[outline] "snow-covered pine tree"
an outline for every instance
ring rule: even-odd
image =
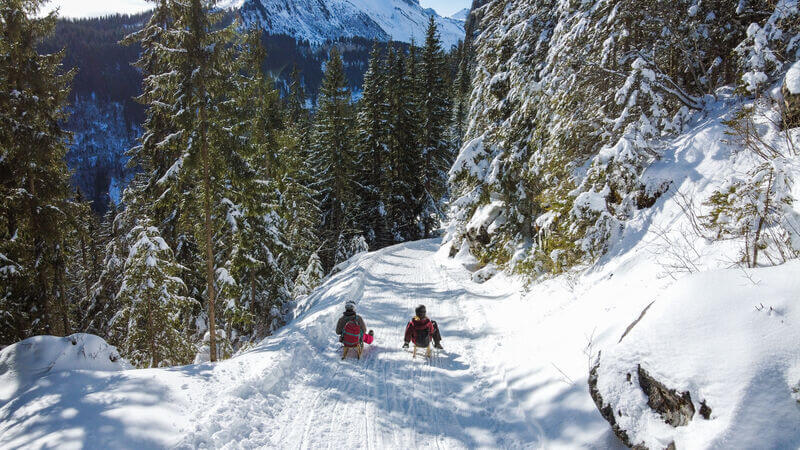
[[[280,185],[281,199],[280,212],[285,226],[284,235],[286,243],[291,250],[286,256],[285,264],[288,277],[296,278],[320,244],[316,232],[320,213],[316,200],[317,194],[313,188],[314,182],[313,172],[314,166],[310,156],[310,140],[311,126],[309,112],[305,107],[306,99],[299,72],[295,67],[292,76],[292,81],[286,103],[283,132],[279,136],[279,143],[282,166]]]
[[[104,216],[99,229],[98,241],[103,242],[105,246],[100,250],[103,255],[98,276],[91,288],[90,293],[84,304],[82,320],[78,326],[81,331],[104,337],[110,342],[120,345],[125,334],[123,329],[113,333],[110,323],[113,317],[120,308],[116,302],[116,295],[121,287],[125,262],[129,250],[128,233],[134,226],[127,223],[129,216],[112,205]],[[131,193],[144,177],[141,173],[135,176],[123,195],[123,202],[132,200]],[[132,211],[137,209],[128,204]]]
[[[388,167],[387,224],[395,242],[400,242],[417,239],[421,236],[418,220],[420,211],[418,199],[423,195],[423,184],[420,169],[423,165],[418,140],[420,123],[419,100],[420,91],[417,89],[415,76],[417,64],[416,49],[412,43],[406,58],[401,49],[390,45],[387,51],[385,66],[385,88],[388,110],[387,137],[388,155]]]
[[[66,259],[64,245],[70,193],[69,174],[64,159],[67,149],[68,133],[60,127],[66,117],[67,96],[73,72],[64,73],[61,64],[63,53],[40,55],[37,50],[38,43],[53,31],[57,20],[54,12],[42,17],[40,11],[45,2],[41,0],[7,0],[0,5],[0,265],[0,344],[8,344],[34,334],[49,334],[64,335],[71,331],[67,294],[67,283],[64,270]]]
[[[742,108],[727,123],[731,130],[732,142],[739,143],[746,152],[743,156],[751,159],[751,167],[744,176],[728,180],[705,201],[707,212],[700,217],[700,226],[709,232],[709,239],[734,239],[742,242],[741,263],[749,267],[778,265],[800,256],[800,216],[793,207],[795,200],[792,194],[794,184],[793,167],[796,167],[797,147],[795,134],[782,132],[778,103],[762,102],[754,106]]]
[[[185,269],[182,276],[189,288],[189,296],[205,297],[212,361],[216,358],[216,281],[214,232],[223,218],[214,213],[225,207],[222,203],[229,185],[226,170],[236,166],[236,155],[229,126],[227,101],[233,88],[232,42],[235,34],[233,27],[219,27],[223,12],[215,10],[216,1],[198,0],[171,2],[163,0],[157,2],[154,14],[142,30],[127,37],[126,42],[139,41],[144,49],[137,66],[145,73],[142,100],[147,109],[141,146],[134,150],[132,164],[140,163],[149,176],[143,195],[152,200],[152,216],[161,229],[165,239],[175,250],[177,259]]]
[[[132,243],[124,267],[123,281],[116,299],[121,308],[112,320],[112,326],[118,326],[125,329],[121,345],[128,359],[138,367],[156,367],[185,364],[190,362],[193,355],[193,347],[181,320],[192,308],[194,300],[184,295],[186,287],[179,275],[182,269],[175,261],[171,249],[160,235],[158,229],[150,225],[149,219],[140,218],[140,224],[132,229],[129,239]]]
[[[309,295],[314,289],[320,285],[322,280],[325,276],[325,272],[320,259],[316,253],[313,253],[309,259],[306,268],[302,271],[300,273],[294,283],[293,298],[297,299]]]
[[[335,265],[340,243],[348,241],[351,235],[358,234],[353,228],[355,200],[354,171],[355,154],[354,149],[354,114],[350,91],[348,87],[339,50],[335,46],[331,51],[318,101],[311,159],[316,162],[315,173],[317,180],[315,187],[320,191],[320,203],[321,214],[319,236],[322,242],[319,254],[324,266],[329,269]]]
[[[424,189],[423,197],[419,199],[421,203],[421,225],[424,237],[429,237],[432,231],[439,226],[440,220],[443,216],[441,203],[447,194],[447,173],[453,162],[454,150],[449,140],[449,125],[452,117],[448,66],[445,54],[442,48],[434,18],[431,17],[427,31],[425,43],[420,56],[419,69],[416,75],[418,80],[416,87],[419,91],[420,124],[418,141],[422,152],[422,174]]]
[[[471,39],[467,39],[459,45],[458,56],[458,66],[456,76],[453,85],[453,112],[451,138],[453,148],[460,149],[463,144],[463,139],[467,129],[467,122],[469,110],[469,99],[472,86],[471,82],[474,63],[474,56]]]
[[[70,218],[65,239],[64,247],[67,254],[66,274],[68,287],[70,314],[76,329],[82,329],[82,325],[87,322],[92,288],[99,277],[102,258],[102,250],[105,244],[102,240],[102,235],[99,231],[100,225],[97,217],[93,212],[90,203],[84,201],[81,190],[77,188],[75,196],[68,209]]]
[[[388,152],[389,147],[388,143],[387,126],[389,122],[389,115],[385,81],[386,75],[382,66],[383,59],[376,41],[370,56],[369,65],[364,77],[361,99],[358,104],[357,129],[357,158],[355,166],[358,174],[358,188],[359,200],[357,217],[360,228],[373,249],[383,248],[394,243],[387,221],[387,206],[389,198],[392,174]]]
[[[255,337],[265,337],[279,324],[290,296],[290,278],[282,261],[289,250],[283,235],[285,224],[280,213],[280,186],[283,170],[279,157],[281,131],[284,115],[283,104],[271,78],[264,75],[262,68],[266,54],[261,42],[261,31],[252,28],[243,37],[239,46],[238,73],[231,114],[235,146],[242,157],[240,164],[229,167],[230,188],[227,198],[223,199],[225,210],[217,213],[227,218],[216,240],[220,243],[217,257],[217,281],[223,303],[227,338],[235,341],[240,334],[245,333]]]
[[[591,1],[568,5],[542,1],[519,3],[500,1],[488,3],[472,13],[479,21],[475,47],[479,69],[475,74],[467,138],[450,176],[456,198],[452,203],[455,251],[466,241],[481,261],[504,264],[531,273],[556,272],[601,255],[635,209],[650,206],[670,183],[646,186],[639,180],[643,171],[658,155],[660,139],[680,131],[691,111],[702,107],[706,95],[734,79],[735,62],[730,56],[743,32],[734,2],[716,2],[640,0]]]
[[[735,49],[740,58],[741,76],[742,87],[751,94],[761,94],[771,81],[788,67],[786,66],[797,60],[800,44],[797,37],[800,32],[800,9],[795,1],[742,1],[736,5],[736,17],[740,22],[739,30],[746,25],[746,35],[743,39],[736,35],[741,40]]]

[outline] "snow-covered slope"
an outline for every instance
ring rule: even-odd
[[[474,264],[465,251],[451,259],[439,240],[409,243],[358,256],[296,307],[295,318],[279,333],[246,352],[224,362],[175,368],[108,372],[75,371],[46,374],[0,402],[0,447],[177,448],[623,448],[590,397],[587,378],[600,352],[599,388],[605,400],[623,412],[633,439],[659,449],[674,441],[678,448],[798,448],[800,444],[800,334],[798,261],[771,268],[748,269],[728,268],[739,250],[733,241],[712,242],[691,236],[689,219],[682,211],[683,198],[702,199],[752,163],[745,154],[727,144],[726,125],[736,105],[723,100],[696,117],[686,133],[667,144],[660,160],[647,170],[646,177],[672,180],[672,186],[652,207],[637,211],[620,238],[595,267],[530,284],[500,273],[479,285],[466,267]],[[670,388],[688,392],[698,412],[687,426],[672,428],[658,419],[635,382],[637,364]],[[440,322],[446,350],[429,361],[416,359],[401,349],[403,328],[417,303],[425,303],[431,317]],[[332,330],[346,300],[353,300],[377,338],[362,360],[340,361],[340,348]],[[696,256],[690,268],[679,264],[687,251]],[[699,412],[703,401],[712,409],[707,420]],[[641,320],[622,336],[652,302]]]
[[[37,336],[23,340],[7,347],[0,351],[0,402],[7,401],[23,391],[29,383],[36,381],[40,377],[45,377],[55,373],[78,370],[103,371],[119,371],[133,367],[120,356],[116,348],[106,343],[103,339],[93,335],[77,333],[67,337],[45,336]]]
[[[470,12],[470,8],[465,8],[460,11],[450,16],[450,18],[455,20],[462,21],[462,22],[466,21],[468,17]]]
[[[359,37],[384,41],[390,40],[423,43],[430,16],[434,16],[445,48],[449,48],[464,38],[464,27],[461,21],[438,16],[431,10],[422,9],[417,0],[245,0],[241,8],[243,15],[248,22],[257,23],[265,30],[273,34],[284,34],[317,43],[338,38]]]

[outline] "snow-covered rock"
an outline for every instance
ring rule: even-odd
[[[397,41],[423,43],[430,16],[434,17],[438,27],[444,47],[449,48],[463,39],[465,34],[463,21],[438,16],[431,10],[422,8],[417,0],[246,0],[241,7],[242,14],[247,22],[259,24],[264,30],[272,34],[284,34],[315,43],[320,43],[338,38],[361,37],[384,41],[393,40]]]
[[[0,351],[0,402],[7,400],[36,379],[53,373],[78,370],[99,371],[117,371],[131,368],[130,364],[120,356],[116,348],[98,336],[79,333],[65,337],[45,336],[32,337],[11,345]]]
[[[731,269],[697,274],[677,282],[650,306],[639,322],[633,325],[617,344],[603,351],[590,379],[593,396],[605,418],[611,423],[617,435],[628,444],[654,449],[665,448],[673,443],[678,448],[714,448],[734,443],[736,448],[789,448],[798,445],[797,435],[786,431],[796,427],[800,412],[792,391],[797,381],[794,372],[800,358],[800,307],[796,300],[800,282],[795,275],[800,269],[800,260],[782,266],[752,270]]]

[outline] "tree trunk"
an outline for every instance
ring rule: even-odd
[[[255,306],[256,285],[255,268],[252,268],[250,272],[250,311],[252,315],[253,313],[254,319],[254,324],[253,328],[255,333],[257,328],[256,324],[259,322],[255,318],[256,309]]]
[[[199,110],[201,143],[201,153],[203,168],[204,204],[204,224],[206,255],[206,272],[208,299],[209,338],[210,356],[210,361],[214,363],[217,359],[216,348],[215,323],[215,299],[214,276],[214,267],[212,241],[211,206],[211,195],[209,159],[206,124],[206,112],[204,104]]]
[[[90,288],[89,271],[87,259],[87,248],[84,234],[79,230],[78,231],[80,236],[81,250],[81,256],[83,267],[83,277],[86,299],[89,299],[90,295]]]
[[[148,300],[149,305],[148,310],[148,328],[149,342],[151,362],[150,367],[158,367],[159,361],[156,353],[155,334],[155,325],[153,322],[153,309],[155,306],[153,300]]]
[[[41,331],[31,330],[34,334],[52,334],[54,326],[51,320],[51,306],[48,298],[51,293],[48,287],[48,283],[44,271],[45,264],[43,262],[44,254],[44,250],[46,243],[42,237],[43,233],[39,225],[40,223],[35,203],[33,200],[30,204],[30,213],[31,233],[33,237],[33,248],[34,252],[33,259],[36,272],[36,277],[39,285],[35,297],[41,318],[39,327]],[[33,177],[28,172],[28,185],[29,193],[33,199],[37,198],[36,188]],[[35,267],[40,263],[39,267]]]

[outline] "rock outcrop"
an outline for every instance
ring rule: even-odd
[[[636,372],[639,386],[647,398],[647,406],[658,414],[665,423],[673,427],[687,426],[695,416],[696,410],[689,391],[680,392],[667,386],[638,365]],[[629,432],[619,424],[618,416],[622,414],[620,410],[615,414],[614,406],[604,400],[598,388],[598,370],[600,366],[600,357],[597,361],[590,372],[588,380],[590,394],[602,416],[608,421],[615,435],[627,446],[639,450],[644,450],[649,448],[642,443],[634,443],[631,439]],[[699,415],[705,419],[710,419],[712,410],[703,400],[700,404]],[[626,381],[630,384],[634,382],[632,373],[628,373]],[[670,443],[665,449],[675,449],[674,443]]]

